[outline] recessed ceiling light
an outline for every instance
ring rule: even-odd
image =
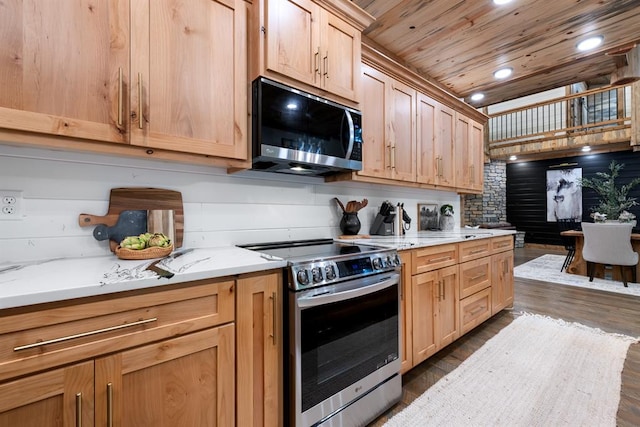
[[[516,160],[517,160],[517,156],[513,155],[512,154],[509,158],[509,160],[513,161]]]
[[[591,151],[591,148],[589,146],[584,146],[583,148],[582,146],[582,150],[583,152],[587,152]]]
[[[485,96],[483,93],[475,93],[471,95],[470,99],[473,101],[478,101],[482,100]]]
[[[494,77],[497,79],[503,79],[508,77],[512,74],[513,70],[512,68],[508,67],[507,68],[503,68],[498,70],[494,72]]]
[[[511,2],[513,0],[493,0],[494,4],[499,5],[503,5]]]
[[[604,37],[602,36],[594,36],[596,37],[591,37],[584,40],[579,43],[578,42],[577,49],[580,51],[585,51],[593,49],[599,46],[603,41]]]

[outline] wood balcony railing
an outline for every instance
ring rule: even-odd
[[[491,158],[506,158],[515,154],[541,153],[562,150],[576,150],[586,145],[602,143],[616,143],[630,140],[632,109],[632,89],[631,85],[612,88],[596,89],[490,115],[487,125],[488,150]],[[605,133],[609,136],[593,136]]]

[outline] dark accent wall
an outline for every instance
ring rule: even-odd
[[[640,152],[624,151],[620,152],[587,155],[565,158],[508,164],[506,174],[507,221],[516,226],[518,231],[525,231],[525,243],[562,245],[556,222],[547,222],[546,215],[546,172],[550,169],[562,169],[556,166],[565,163],[578,163],[567,168],[582,168],[582,178],[593,177],[598,172],[608,172],[609,163],[614,160],[625,165],[616,181],[617,185],[625,184],[635,177],[640,176]],[[598,195],[590,189],[582,189],[583,221],[593,221],[590,217],[591,207],[597,205]],[[640,199],[640,186],[636,186],[629,195]],[[640,220],[640,206],[635,206],[629,210]],[[639,232],[637,227],[634,231]]]

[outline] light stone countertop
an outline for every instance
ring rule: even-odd
[[[159,266],[174,273],[172,278],[162,278],[145,268],[158,259],[133,261],[117,259],[114,255],[95,257],[63,258],[13,264],[0,264],[0,309],[92,296],[186,282],[282,268],[287,264],[285,260],[265,256],[257,252],[233,246],[225,247],[191,249],[175,259],[168,258],[162,261]],[[344,243],[374,245],[402,250],[515,234],[515,230],[471,229],[462,228],[451,231],[426,231],[410,233],[404,236],[373,236],[361,239],[336,239]],[[182,248],[174,253],[186,251]]]
[[[145,268],[158,259],[146,260],[120,260],[115,255],[96,257],[54,259],[20,264],[0,264],[0,309],[15,307],[111,293],[159,286],[281,268],[287,264],[283,259],[266,259],[259,253],[241,248],[231,247],[200,248],[189,251],[174,259],[163,260],[159,266],[174,273],[172,278],[162,278]],[[183,252],[183,247],[173,253]]]

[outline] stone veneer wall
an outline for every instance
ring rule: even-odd
[[[467,195],[464,197],[462,225],[476,225],[485,222],[506,221],[506,162],[493,160],[484,164],[484,187],[483,194],[479,195]]]

